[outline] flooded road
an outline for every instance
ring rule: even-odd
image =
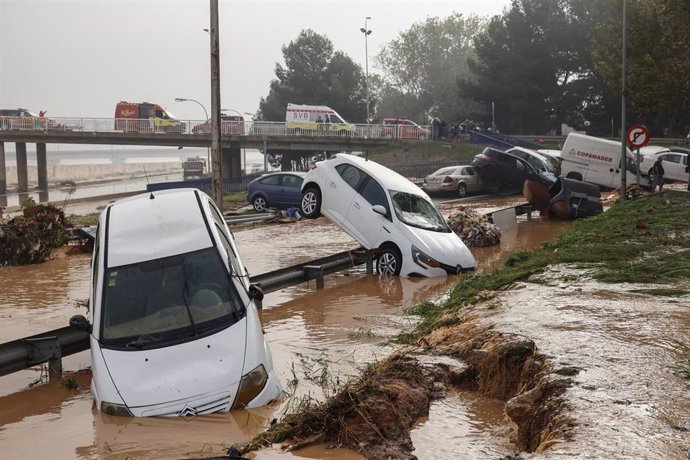
[[[95,410],[90,392],[90,360],[88,351],[63,359],[67,384],[57,381],[30,386],[41,379],[40,368],[0,377],[0,450],[5,458],[177,458],[219,455],[233,443],[248,440],[304,398],[323,399],[366,364],[386,357],[395,347],[388,342],[402,328],[412,326],[414,319],[403,315],[405,309],[424,299],[440,299],[458,278],[381,278],[366,274],[363,267],[327,276],[325,289],[316,291],[314,281],[265,295],[261,315],[275,367],[289,396],[276,407],[191,418],[159,418],[139,419],[108,416]],[[0,343],[66,325],[70,316],[86,311],[79,303],[87,299],[90,254],[71,253],[37,266],[0,268]],[[460,392],[433,403],[428,420],[421,420],[411,434],[416,449],[413,453],[422,459],[461,457],[493,459],[516,453],[508,438],[511,426],[505,420],[502,403]],[[356,247],[357,243],[325,218],[233,230],[243,261],[253,275]],[[540,347],[566,355],[572,364],[598,371],[592,375],[603,376],[612,363],[600,362],[594,353],[576,356],[578,347],[589,340],[592,347],[605,346],[595,340],[602,332],[589,332],[573,344],[560,343],[561,332],[575,333],[571,323],[560,331],[558,317],[576,318],[575,324],[587,315],[587,301],[576,307],[568,303],[564,287],[554,292],[527,288],[518,292],[523,312],[531,321],[507,317],[500,324],[534,338]],[[523,217],[516,227],[503,233],[500,246],[473,249],[480,271],[493,270],[515,249],[536,247],[569,226],[568,222],[534,220],[528,224]],[[275,447],[253,455],[260,459],[295,457],[345,459],[362,458],[351,451],[316,446],[290,454]],[[617,335],[626,332],[628,342],[635,342],[635,332],[645,318],[620,311],[617,317]],[[646,410],[634,389],[645,385],[632,385],[620,408],[632,412]],[[584,400],[614,399],[599,382],[595,391],[578,388]],[[539,314],[535,301],[555,304],[546,317]],[[439,205],[445,215],[458,205],[470,206],[471,200]],[[491,205],[475,199],[472,207],[485,208]],[[546,321],[552,329],[549,336],[540,332]],[[666,410],[669,418],[677,417],[677,407]],[[599,319],[590,306],[591,324]],[[512,198],[501,201],[501,206],[511,205]],[[623,360],[626,341],[620,338]],[[625,297],[620,305],[636,303]],[[679,324],[687,328],[687,315]],[[658,344],[650,347],[650,354],[656,351]],[[667,343],[665,353],[672,354]],[[561,298],[564,304],[552,303]],[[590,441],[597,438],[592,431]]]

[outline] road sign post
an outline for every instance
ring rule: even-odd
[[[636,150],[636,160],[637,164],[636,171],[636,181],[639,188],[640,184],[640,148],[648,144],[650,137],[649,132],[646,126],[637,124],[630,127],[627,132],[626,139],[629,145]],[[623,174],[628,174],[625,170]]]

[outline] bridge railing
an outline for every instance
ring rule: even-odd
[[[0,117],[0,130],[84,132],[97,133],[140,133],[206,135],[211,134],[211,127],[207,120],[122,119],[101,118]],[[352,124],[314,124],[313,128],[288,128],[285,122],[249,121],[226,121],[221,123],[221,134],[226,135],[259,136],[332,137],[349,137],[373,139],[429,139],[430,126],[413,127],[402,125]]]

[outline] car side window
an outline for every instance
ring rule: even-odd
[[[387,212],[387,219],[392,220],[386,192],[373,178],[369,177],[368,178],[361,192],[362,197],[368,201],[372,206],[377,205],[383,206]]]
[[[283,178],[282,185],[289,188],[300,188],[303,181],[304,180],[300,177],[292,175],[284,175]]]
[[[680,159],[681,161],[680,155],[672,154],[668,154],[666,155],[662,155],[661,157],[663,161],[666,161],[680,164]]]
[[[346,183],[348,183],[353,189],[357,190],[365,176],[360,170],[353,166],[348,164],[342,164],[337,166],[336,165],[336,170]]]
[[[238,262],[237,255],[232,247],[231,243],[230,243],[226,228],[225,221],[215,207],[209,201],[208,206],[211,211],[211,216],[217,231],[221,238],[220,239],[223,246],[228,256],[229,262],[235,274],[241,273],[240,267]]]
[[[473,176],[475,175],[474,169],[470,167],[465,167],[467,168],[463,168],[461,172],[462,175]]]
[[[269,176],[265,178],[260,180],[260,183],[266,185],[277,185],[279,184],[280,176],[276,175],[272,175],[274,176]]]

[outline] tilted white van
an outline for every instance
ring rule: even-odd
[[[576,133],[569,133],[560,153],[561,162],[560,175],[566,178],[584,181],[612,189],[621,186],[622,162],[622,147],[620,142]],[[638,165],[635,157],[626,146],[626,184],[636,183]],[[651,185],[648,178],[642,177],[640,185],[645,186]]]
[[[143,194],[118,201],[106,207],[100,215],[93,252],[88,319],[78,314],[69,321],[71,325],[89,332],[92,363],[92,392],[99,410],[112,415],[141,416],[182,416],[211,413],[264,405],[281,396],[282,388],[272,364],[271,352],[265,340],[257,310],[252,300],[264,296],[259,289],[249,284],[248,275],[239,257],[238,250],[221,214],[208,195],[196,189],[178,189]]]

